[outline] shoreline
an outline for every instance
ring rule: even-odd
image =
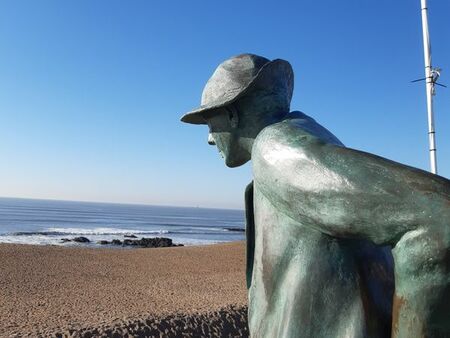
[[[0,273],[0,336],[54,336],[59,333],[63,336],[92,336],[101,335],[112,336],[114,332],[145,337],[146,332],[160,332],[172,337],[178,329],[195,335],[195,330],[201,327],[208,332],[228,328],[230,335],[247,335],[246,320],[247,293],[245,281],[245,246],[243,241],[221,244],[160,248],[138,248],[130,250],[118,250],[114,248],[61,247],[56,245],[0,244],[0,259],[2,266]]]
[[[193,248],[212,247],[224,245],[231,244],[243,243],[245,241],[239,240],[234,241],[230,241],[207,243],[183,244],[179,244],[175,243],[171,246],[151,247],[152,246],[147,247],[135,245],[119,245],[111,243],[105,244],[101,244],[93,242],[89,243],[78,243],[74,242],[53,244],[50,243],[46,244],[18,243],[0,242],[0,246],[11,246],[36,247],[67,249],[77,249],[98,250],[102,250],[102,249],[115,251],[140,250],[165,249],[170,248]],[[153,239],[158,237],[152,237],[150,238],[143,238],[146,239]]]
[[[36,241],[36,239],[31,240],[27,237],[34,237],[37,235],[24,235],[15,233],[11,234],[0,234],[0,244],[17,245],[46,246],[77,248],[105,248],[118,249],[126,247],[141,248],[173,247],[182,246],[187,246],[191,247],[222,244],[240,242],[245,240],[245,229],[237,230],[225,230],[234,235],[239,236],[234,239],[220,240],[184,239],[178,238],[169,233],[153,234],[148,234],[143,236],[129,235],[106,235],[108,236],[83,234],[84,235],[62,235],[57,238],[50,237]],[[138,245],[132,245],[132,241],[146,241],[150,242],[158,240],[163,241],[170,241],[171,245],[154,246]],[[11,241],[10,237],[15,237],[15,240]],[[4,240],[2,237],[8,237],[8,240]],[[24,238],[29,240],[21,239]]]
[[[101,245],[97,243],[76,243],[67,245],[66,243],[54,244],[42,244],[22,243],[18,243],[0,242],[0,246],[13,246],[36,247],[46,247],[68,249],[86,249],[91,250],[103,249],[110,250],[125,249],[140,250],[138,249],[147,250],[156,249],[179,248],[193,248],[212,247],[224,245],[231,244],[243,243],[245,241],[239,240],[234,241],[218,242],[211,243],[197,244],[183,244],[182,246],[160,247],[150,247],[130,246],[112,245],[114,244]]]

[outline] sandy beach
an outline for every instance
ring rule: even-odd
[[[44,336],[73,337],[135,337],[244,336],[248,335],[246,324],[247,298],[245,283],[245,248],[243,242],[204,246],[148,249],[94,249],[88,248],[0,244],[0,337]]]

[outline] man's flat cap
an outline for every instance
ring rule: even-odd
[[[292,97],[293,87],[293,71],[291,65],[287,61],[280,59],[276,59],[272,61],[260,56],[252,54],[241,54],[227,60],[220,64],[208,81],[203,91],[201,101],[201,106],[189,112],[182,116],[181,121],[193,124],[206,124],[205,113],[211,114],[216,109],[227,105],[235,101],[259,85],[265,87],[269,88],[279,96],[286,100],[288,106]]]

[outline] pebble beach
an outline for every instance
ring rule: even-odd
[[[213,245],[126,250],[122,249],[24,245],[20,244],[0,244],[0,337],[206,337],[210,336],[227,337],[248,337],[247,320],[247,293],[245,281],[245,248],[244,241]]]

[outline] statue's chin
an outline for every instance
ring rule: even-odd
[[[226,166],[230,168],[233,168],[238,167],[243,165],[249,161],[249,159],[232,159],[226,158],[225,161]]]

